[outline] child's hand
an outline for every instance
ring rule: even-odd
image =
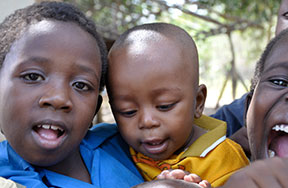
[[[210,188],[211,186],[211,184],[206,180],[202,180],[198,175],[190,173],[180,169],[175,169],[173,170],[165,170],[161,172],[162,173],[157,176],[157,179],[181,179],[185,181],[199,184],[202,187],[206,188]]]

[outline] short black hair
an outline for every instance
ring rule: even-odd
[[[260,58],[261,59],[257,62],[253,78],[251,82],[250,92],[253,94],[255,88],[257,84],[261,78],[265,65],[266,61],[270,54],[274,49],[274,48],[278,42],[279,43],[282,40],[286,38],[288,38],[288,29],[286,29],[284,30],[270,41],[266,47]]]
[[[107,71],[107,49],[105,44],[101,36],[97,33],[96,28],[94,22],[86,17],[79,9],[72,5],[67,3],[61,2],[42,2],[40,3],[36,3],[32,5],[25,8],[16,10],[14,13],[5,18],[3,22],[0,25],[0,68],[1,68],[6,56],[14,42],[19,39],[26,30],[30,25],[41,21],[46,19],[62,21],[67,22],[72,22],[77,24],[84,30],[92,35],[95,39],[99,48],[101,58],[102,66],[100,86],[100,90],[104,89],[105,79],[105,75]]]

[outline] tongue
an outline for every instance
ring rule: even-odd
[[[271,149],[276,152],[276,155],[280,157],[288,157],[288,135],[283,135],[278,137],[271,141],[274,143],[272,144],[270,149]]]
[[[57,131],[50,129],[45,129],[41,128],[37,130],[38,134],[43,138],[44,138],[48,140],[54,140],[58,138],[58,131]]]

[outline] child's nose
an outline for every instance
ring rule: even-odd
[[[143,112],[141,116],[141,119],[139,123],[139,128],[142,129],[147,128],[145,129],[155,128],[160,126],[160,123],[155,114],[151,111],[145,111],[147,112]]]
[[[70,112],[72,109],[72,102],[69,93],[70,89],[69,86],[64,86],[60,84],[58,84],[58,85],[50,88],[46,90],[46,91],[40,99],[39,102],[40,107],[44,108],[46,107],[50,107],[54,109],[55,110],[62,110],[66,112]]]

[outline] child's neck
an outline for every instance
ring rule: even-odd
[[[187,148],[201,136],[207,132],[206,130],[194,124],[193,127],[193,128],[189,137],[184,145],[179,149],[174,153],[177,154],[178,154],[185,150]]]
[[[65,159],[59,163],[53,166],[47,167],[46,169],[50,170],[57,173],[71,177],[91,184],[91,180],[90,175],[86,166],[84,162],[80,153],[79,148],[78,150],[71,154]]]

